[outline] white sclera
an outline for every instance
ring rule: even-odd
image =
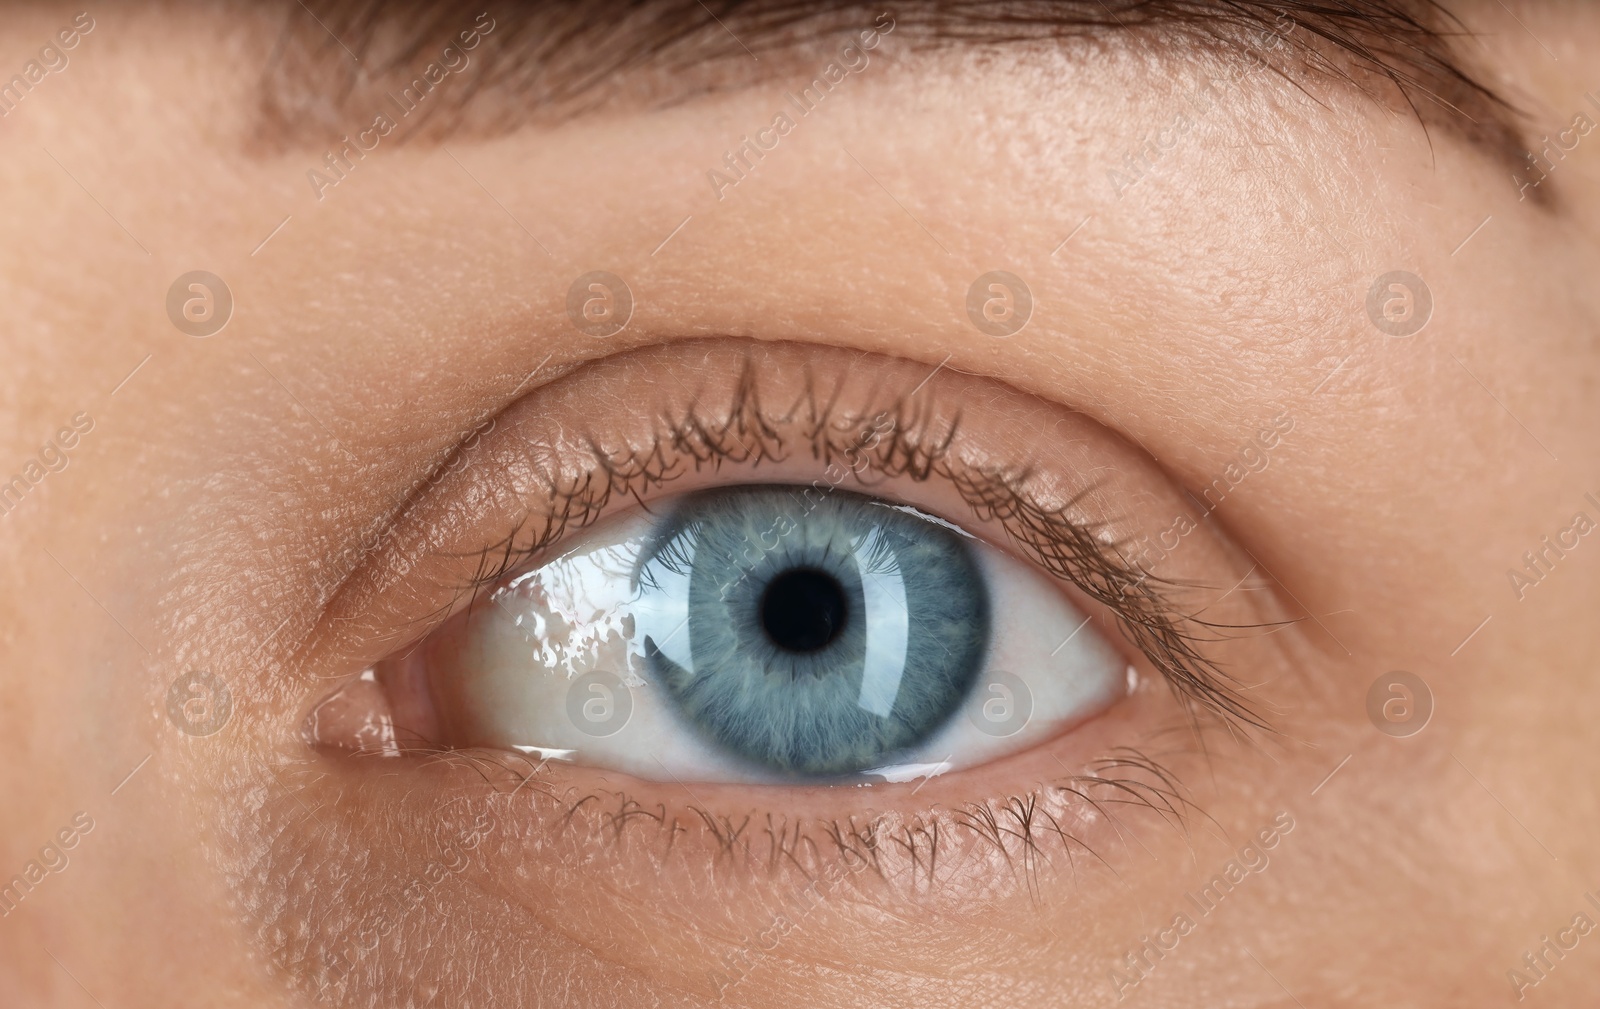
[[[446,690],[461,733],[475,744],[518,748],[536,755],[601,766],[653,780],[770,782],[789,780],[720,750],[679,713],[673,700],[652,678],[643,648],[647,634],[663,654],[687,668],[687,577],[675,588],[669,575],[644,594],[632,582],[639,556],[651,540],[656,519],[643,514],[590,533],[579,544],[502,588],[473,614],[453,655],[439,656],[450,667],[434,674],[434,691]],[[1035,745],[1112,704],[1125,690],[1127,664],[1045,574],[982,541],[971,540],[992,600],[992,638],[988,656],[970,695],[943,726],[881,768],[862,772],[865,780],[903,780],[968,767]],[[905,656],[904,641],[888,640],[905,633],[904,608],[889,605],[904,588],[891,573],[865,579],[869,622],[881,657]],[[900,675],[870,676],[861,689],[861,706],[880,713],[892,706]]]

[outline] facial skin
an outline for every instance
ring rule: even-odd
[[[786,77],[657,109],[627,106],[498,135],[380,146],[319,197],[307,180],[325,146],[247,154],[261,69],[285,11],[132,5],[91,11],[94,26],[2,121],[5,473],[44,472],[0,522],[5,632],[0,638],[0,881],[38,860],[44,875],[0,921],[0,977],[15,1006],[281,1006],[346,1005],[979,1006],[1496,1006],[1526,999],[1575,1006],[1600,984],[1600,941],[1572,927],[1600,882],[1595,860],[1600,547],[1571,529],[1580,510],[1600,522],[1595,334],[1600,135],[1583,139],[1549,175],[1556,200],[1524,201],[1504,164],[1349,89],[1247,73],[1125,188],[1107,177],[1199,92],[1200,64],[1159,70],[1122,48],[921,49],[890,32],[865,67],[720,198],[705,173],[785,104]],[[767,343],[770,390],[806,370],[916,385],[971,414],[974,451],[1099,487],[1084,516],[1154,538],[1187,513],[1196,526],[1154,571],[1198,586],[1187,600],[1228,626],[1208,646],[1271,730],[1187,717],[1142,657],[1138,689],[1094,720],[1022,753],[916,785],[853,789],[639,781],[594,767],[526,765],[330,754],[307,746],[304,715],[332,690],[413,642],[429,616],[464,604],[452,580],[506,534],[532,481],[513,462],[531,444],[623,431],[653,404],[711,384]],[[1455,4],[1484,75],[1526,108],[1531,137],[1566,129],[1600,86],[1600,22],[1584,4]],[[1005,338],[979,332],[964,309],[973,279],[994,269],[1024,278],[1035,306],[1025,329]],[[567,318],[568,287],[591,269],[627,279],[635,311],[621,334],[589,337]],[[187,336],[167,314],[168,288],[191,269],[222,276],[236,307],[215,336]],[[1433,315],[1414,336],[1383,334],[1367,313],[1368,288],[1392,270],[1426,279]],[[1416,673],[1432,693],[1432,719],[1412,736],[1377,731],[1368,688],[1395,669]],[[1101,787],[1099,812],[1056,788],[1121,747],[1156,755],[1180,786],[1123,766],[1145,798]],[[79,11],[41,4],[15,10],[0,30],[0,73],[23,67]],[[879,825],[883,876],[832,850],[822,824]],[[941,823],[944,869],[922,878],[888,827]],[[1033,794],[1077,833],[1025,833],[1004,804]],[[683,827],[614,829],[621,795]],[[807,839],[792,862],[772,854],[772,816]],[[797,50],[795,81],[838,49],[832,36]],[[799,456],[761,477],[810,483],[822,468]],[[1531,588],[1508,576],[1566,534]],[[226,683],[231,711],[181,704]],[[980,807],[994,812],[992,840],[956,821]],[[201,669],[203,679],[168,712],[174,681]],[[1235,861],[1233,891],[1193,903]],[[407,911],[384,895],[416,884],[424,903]],[[434,474],[470,438],[476,463]],[[923,507],[959,510],[931,480]],[[1102,607],[1095,627],[1126,648]]]

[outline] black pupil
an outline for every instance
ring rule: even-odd
[[[778,648],[797,653],[815,652],[832,643],[843,630],[848,615],[847,600],[843,586],[828,573],[812,569],[793,569],[774,578],[766,588],[761,601],[761,618],[763,629]]]

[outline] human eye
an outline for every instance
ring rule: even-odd
[[[327,775],[368,815],[463,851],[475,886],[516,908],[592,876],[612,883],[571,895],[609,923],[648,909],[659,886],[694,907],[709,900],[734,931],[762,930],[760,907],[806,907],[823,890],[923,917],[976,887],[998,900],[1024,900],[1047,865],[1066,873],[1151,822],[1183,831],[1205,813],[1189,787],[1221,742],[1270,727],[1238,665],[1277,662],[1267,628],[1284,623],[1282,610],[1239,586],[1250,566],[1149,456],[1071,407],[939,364],[823,346],[719,337],[619,350],[550,377],[473,430],[363,548],[331,563],[338,584],[304,658],[337,682],[319,689],[303,729]],[[365,916],[284,947],[284,966],[335,991],[354,990],[362,944],[382,941]],[[673,982],[713,995],[743,981],[739,944],[695,927],[684,938],[716,949],[716,969]],[[402,836],[386,857],[398,872],[421,854]],[[596,921],[575,924],[587,942],[613,928]]]
[[[1260,725],[1241,687],[1210,657],[1184,613],[1182,574],[1222,563],[1219,550],[1190,544],[1184,566],[1157,542],[1174,524],[1163,510],[1118,508],[1121,498],[1157,495],[1182,519],[1189,505],[1087,419],[962,375],[813,348],[716,343],[619,355],[532,394],[452,462],[432,510],[419,508],[347,589],[355,608],[398,597],[425,622],[359,680],[389,752],[510,754],[530,777],[580,781],[588,769],[621,773],[643,791],[667,782],[762,785],[747,801],[779,804],[785,787],[900,783],[961,772],[1041,746],[1064,743],[1072,756],[1074,732],[1120,701],[1151,703],[1158,682],[1178,704],[1172,711]],[[1050,422],[1071,433],[1064,450],[1028,446],[1022,424]],[[472,529],[503,530],[514,531],[467,551]],[[373,742],[324,733],[323,744],[370,750]],[[605,408],[590,406],[576,426],[564,407],[593,403],[603,390]],[[437,541],[440,527],[457,530],[449,547]]]
[[[466,608],[396,668],[380,666],[379,679],[413,695],[401,705],[427,718],[427,728],[396,726],[404,734],[446,743],[510,748],[622,770],[642,778],[704,780],[897,779],[959,769],[1096,713],[1125,689],[1130,667],[1047,576],[935,516],[825,483],[820,486],[777,484],[734,486],[677,496],[588,532],[575,544],[489,591],[486,605]]]

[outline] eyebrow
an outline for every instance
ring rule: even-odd
[[[563,120],[600,108],[668,107],[704,94],[745,88],[784,69],[782,54],[824,37],[868,28],[883,9],[859,0],[522,0],[474,17],[449,0],[312,0],[291,5],[264,70],[251,149],[261,154],[323,145],[372,121],[372,110],[386,99],[405,106],[443,60],[474,67],[450,88],[438,87],[400,141],[427,144],[460,133],[484,137]],[[893,7],[896,34],[916,46],[989,46],[1117,37],[1144,41],[1173,62],[1192,58],[1195,45],[1236,58],[1259,49],[1265,31],[1288,41],[1287,59],[1268,65],[1304,91],[1321,79],[1348,86],[1458,136],[1496,161],[1520,168],[1525,144],[1520,111],[1489,87],[1459,48],[1467,30],[1438,0],[1006,0],[922,0]]]

